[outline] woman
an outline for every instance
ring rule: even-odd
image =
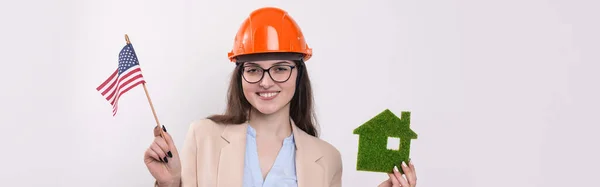
[[[306,44],[301,31],[296,23],[285,11],[275,8],[261,8],[250,14],[237,33],[233,49],[228,55],[230,60],[236,63],[229,87],[227,111],[222,115],[215,115],[191,124],[180,155],[171,137],[163,125],[164,139],[160,134],[160,129],[154,129],[155,139],[145,153],[144,160],[157,185],[161,187],[193,187],[216,186],[222,187],[245,186],[302,186],[306,187],[341,186],[342,164],[340,153],[336,148],[319,138],[313,114],[313,101],[310,80],[304,63],[311,58],[312,51]],[[398,172],[389,175],[389,179],[380,184],[380,186],[415,186],[414,165],[404,167],[406,178]]]

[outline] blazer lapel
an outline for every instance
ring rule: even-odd
[[[246,140],[247,124],[245,122],[244,124],[234,125],[227,125],[221,135],[222,139],[226,142],[224,147],[221,148],[218,168],[217,183],[217,187],[223,187],[242,186],[244,165],[245,148]]]
[[[294,136],[296,147],[296,166],[298,185],[300,187],[315,187],[322,186],[324,183],[325,185],[323,168],[319,165],[318,161],[323,155],[321,151],[317,147],[318,145],[315,141],[313,137],[297,127],[291,119],[292,129]]]

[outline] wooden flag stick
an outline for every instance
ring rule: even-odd
[[[157,125],[156,128],[158,128],[160,132],[160,134],[164,139],[164,132],[162,129],[154,108],[153,104],[151,100],[145,83],[142,84],[150,106],[155,120]],[[131,43],[127,34],[125,34],[125,37],[127,44],[131,44]]]
[[[128,44],[132,44],[131,43],[127,34],[125,34],[126,43]]]

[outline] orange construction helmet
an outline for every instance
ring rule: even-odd
[[[287,12],[281,9],[272,7],[265,7],[253,11],[244,21],[236,34],[233,49],[228,54],[230,62],[237,62],[237,57],[244,55],[270,53],[292,53],[301,54],[300,58],[307,62],[312,57],[312,50],[306,43],[302,31],[293,18],[290,17]]]

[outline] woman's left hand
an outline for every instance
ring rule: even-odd
[[[415,169],[413,164],[410,160],[408,165],[403,161],[401,166],[405,174],[403,175],[399,172],[397,168],[395,166],[393,173],[388,173],[389,179],[381,183],[378,187],[416,187],[416,179],[417,181]]]

